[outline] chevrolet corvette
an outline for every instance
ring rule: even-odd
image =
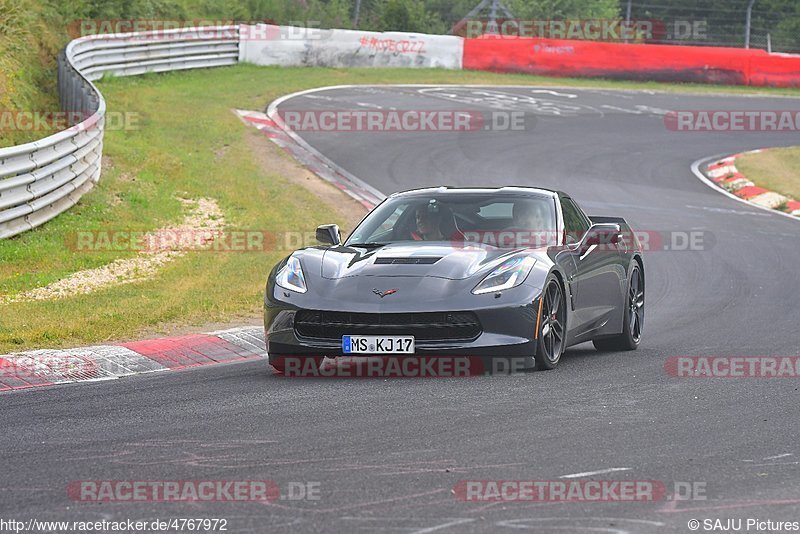
[[[319,245],[297,250],[277,264],[268,275],[264,301],[264,320],[269,362],[277,371],[284,371],[288,357],[319,366],[324,357],[379,356],[402,358],[450,356],[477,357],[492,364],[500,360],[511,361],[515,369],[555,369],[568,346],[590,341],[601,351],[635,350],[642,341],[645,283],[642,247],[624,218],[587,216],[574,200],[563,192],[527,187],[473,188],[436,187],[393,193],[367,215],[343,242],[337,225],[322,225],[315,230]]]

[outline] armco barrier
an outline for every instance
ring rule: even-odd
[[[90,36],[71,41],[59,57],[58,68],[60,103],[63,111],[80,113],[88,118],[66,130],[32,143],[0,149],[0,239],[12,236],[42,224],[74,205],[100,178],[106,103],[92,82],[107,73],[122,76],[153,72],[228,65],[237,63],[239,54],[238,26],[225,27],[186,29],[107,36]]]
[[[762,50],[710,47],[631,44],[586,41],[484,36],[480,38],[464,40],[463,68],[501,72],[517,72],[553,76],[596,77],[623,79],[791,87],[800,87],[800,55],[769,54]]]
[[[342,67],[366,67],[441,68],[458,69],[462,68],[463,42],[461,37],[397,32],[375,32],[344,30],[326,30],[265,25],[249,26],[243,24],[240,61],[262,65]]]

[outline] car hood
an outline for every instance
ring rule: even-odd
[[[505,257],[511,257],[519,252],[482,245],[452,245],[436,243],[425,244],[415,243],[400,243],[387,245],[374,249],[367,249],[359,247],[335,247],[324,250],[321,265],[321,277],[328,279],[338,279],[357,276],[398,277],[428,277],[455,280],[466,279],[500,262]]]

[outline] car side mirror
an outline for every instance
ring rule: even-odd
[[[325,224],[317,227],[316,232],[316,238],[319,243],[326,245],[330,245],[337,246],[341,244],[341,239],[339,227],[335,224]]]
[[[599,223],[594,225],[588,230],[583,243],[583,248],[588,248],[592,246],[596,246],[611,245],[619,243],[621,238],[621,230],[619,224],[609,223]]]

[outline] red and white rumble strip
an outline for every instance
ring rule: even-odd
[[[707,165],[704,174],[717,185],[726,191],[745,201],[761,207],[781,211],[795,216],[800,217],[800,201],[782,195],[757,186],[740,172],[735,165],[735,160],[745,153],[740,153],[720,159]],[[768,149],[758,149],[746,153],[759,153]]]
[[[145,373],[174,370],[214,364],[257,359],[266,357],[263,327],[251,326],[204,334],[199,334],[70,349],[45,349],[0,355],[0,392],[81,381],[98,381]]]

